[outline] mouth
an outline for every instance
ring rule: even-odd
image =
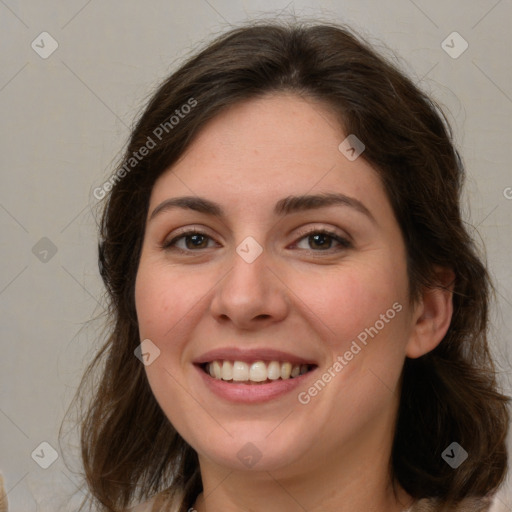
[[[282,398],[287,400],[293,395],[293,391],[305,385],[312,379],[318,364],[316,360],[302,357],[292,353],[263,347],[250,349],[237,347],[225,347],[212,350],[196,358],[193,363],[203,384],[207,390],[223,400],[233,403],[248,404],[254,404],[272,401]]]
[[[219,359],[201,364],[200,367],[205,373],[214,379],[228,383],[252,385],[263,385],[278,381],[282,381],[290,379],[295,379],[312,371],[317,366],[313,364],[295,363],[289,361],[269,360],[258,360],[253,362],[249,362],[236,360]]]

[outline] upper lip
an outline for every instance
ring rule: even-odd
[[[269,348],[262,348],[244,349],[237,347],[226,347],[211,350],[201,355],[194,359],[193,363],[198,364],[202,364],[211,362],[217,360],[240,361],[250,363],[257,361],[272,361],[289,362],[293,364],[305,364],[316,365],[317,363],[312,359],[301,357],[290,353]]]

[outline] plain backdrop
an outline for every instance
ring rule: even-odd
[[[332,0],[314,1],[264,0],[108,1],[92,0],[0,1],[0,131],[2,182],[0,197],[1,254],[0,281],[1,326],[0,385],[0,471],[4,474],[11,511],[74,511],[80,499],[80,478],[63,461],[80,470],[77,452],[62,452],[58,442],[58,429],[84,369],[99,343],[100,323],[89,321],[102,313],[105,303],[97,268],[95,207],[99,204],[92,192],[111,174],[133,124],[155,86],[201,44],[247,18],[291,14],[348,23],[388,55],[396,54],[397,64],[446,109],[468,172],[464,201],[465,217],[485,253],[499,293],[493,310],[491,337],[506,391],[510,394],[510,331],[512,327],[511,257],[512,247],[512,175],[510,171],[512,121],[512,2],[508,0]],[[510,484],[499,494],[492,512],[512,510]],[[72,430],[65,439],[76,446]],[[40,465],[53,459],[58,457],[46,470]]]

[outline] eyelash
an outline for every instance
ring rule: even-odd
[[[300,238],[293,244],[295,245],[304,239],[312,235],[316,235],[318,234],[326,236],[337,242],[341,246],[334,250],[333,248],[316,250],[312,249],[302,249],[309,252],[316,253],[332,253],[333,251],[339,251],[353,247],[352,243],[348,240],[333,232],[326,229],[311,229],[311,230],[303,232],[299,234]],[[194,235],[200,235],[208,239],[213,240],[213,238],[201,231],[192,229],[182,233],[170,240],[161,244],[161,248],[168,251],[177,251],[185,254],[195,252],[199,252],[203,249],[194,250],[192,249],[182,249],[175,246],[176,242],[183,238],[183,239]]]

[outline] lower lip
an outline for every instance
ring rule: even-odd
[[[250,384],[228,382],[220,379],[213,378],[200,367],[195,366],[208,389],[218,396],[231,402],[244,403],[260,403],[276,399],[290,393],[302,385],[303,386],[305,381],[314,371],[314,369],[302,375],[284,380],[280,379],[264,384],[258,384],[254,383]]]

